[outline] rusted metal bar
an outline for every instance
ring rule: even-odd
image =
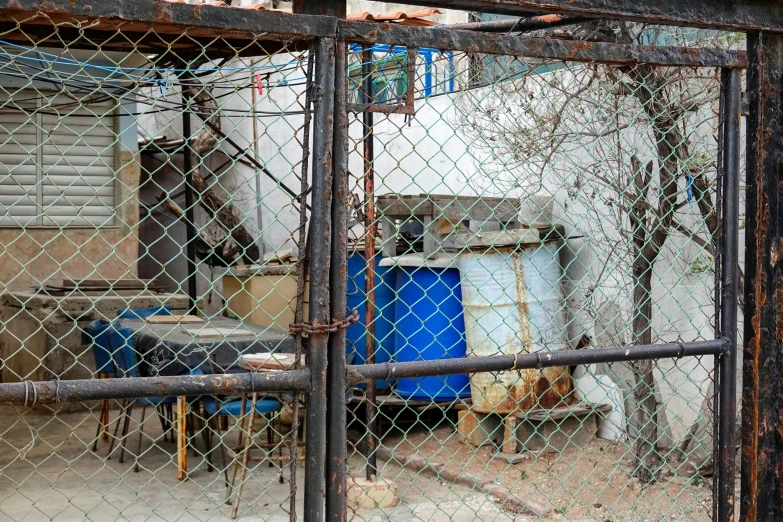
[[[704,341],[590,349],[586,350],[570,350],[555,352],[522,353],[506,355],[397,363],[385,363],[369,365],[353,365],[348,367],[348,382],[352,385],[371,380],[386,380],[463,373],[490,372],[512,370],[618,362],[724,354],[728,349],[728,341],[724,339]]]
[[[783,12],[778,2],[766,0],[744,1],[728,0],[637,0],[632,2],[624,0],[410,0],[394,0],[395,4],[405,4],[480,12],[527,16],[547,13],[569,15],[575,15],[669,25],[678,25],[731,30],[763,30],[783,32]]]
[[[315,48],[315,109],[313,121],[312,174],[312,209],[310,222],[311,240],[310,265],[312,269],[310,275],[309,317],[311,324],[331,324],[330,305],[331,211],[332,199],[335,54],[335,40],[327,38],[318,39]],[[311,386],[307,407],[305,490],[304,497],[305,510],[304,517],[305,522],[322,522],[324,513],[326,441],[328,333],[324,331],[310,334],[307,363],[311,373]]]
[[[745,277],[744,336],[742,415],[741,520],[747,522],[783,520],[783,440],[780,435],[780,420],[783,409],[783,356],[780,351],[783,338],[783,267],[780,259],[783,248],[783,201],[781,190],[781,167],[783,159],[783,36],[762,32],[749,34],[747,47],[750,62],[747,83],[749,106],[746,127],[747,140]]]
[[[718,461],[717,467],[719,478],[717,522],[733,522],[735,499],[735,456],[737,352],[738,305],[739,209],[741,102],[741,70],[724,70],[722,74],[725,96],[724,106],[723,157],[724,165],[722,173],[721,273],[720,326],[721,336],[728,342],[728,351],[720,357],[719,437]]]
[[[619,66],[643,63],[664,66],[698,66],[728,68],[744,68],[747,64],[746,53],[717,49],[641,46],[596,42],[570,41],[551,38],[538,38],[455,30],[445,27],[425,28],[367,22],[355,22],[339,21],[338,28],[341,39],[362,44],[413,45],[443,50],[455,50],[541,59],[583,62],[596,62]]]
[[[85,2],[73,2],[69,0],[0,0],[0,28],[4,28],[4,39],[13,39],[13,32],[20,29],[19,38],[40,33],[43,26],[46,34],[51,34],[50,26],[62,24],[57,33],[62,39],[66,31],[78,24],[80,32],[74,33],[72,40],[84,40],[83,44],[97,46],[141,41],[153,35],[158,42],[167,35],[209,38],[210,49],[216,51],[224,44],[229,55],[237,55],[238,41],[281,41],[290,42],[321,37],[336,37],[359,43],[381,43],[519,56],[543,59],[606,63],[616,65],[632,65],[638,63],[673,66],[745,67],[744,53],[717,49],[627,46],[617,44],[579,42],[460,31],[445,27],[425,28],[342,20],[335,17],[284,13],[213,5],[166,2],[159,0],[128,0]],[[771,2],[766,10],[737,4],[737,12],[757,10],[758,16],[715,16],[726,21],[726,28],[745,29],[755,27],[750,21],[757,18],[764,22],[759,27],[776,26],[783,32],[783,13]],[[708,24],[711,16],[698,17],[702,10],[691,11],[693,18]],[[616,8],[602,7],[593,9],[593,15],[600,16],[602,12],[615,12]],[[255,47],[246,45],[241,54],[253,54]],[[491,2],[494,7],[515,3],[507,1]],[[61,40],[47,39],[47,44],[56,47]],[[594,6],[592,0],[579,0],[578,4]],[[260,55],[266,54],[260,46],[255,51]],[[698,0],[685,0],[686,5]],[[448,8],[459,8],[449,3]],[[639,6],[628,6],[631,11]],[[481,9],[490,13],[494,9]]]
[[[300,171],[300,197],[298,239],[297,244],[299,251],[299,262],[297,266],[297,289],[295,309],[295,324],[304,324],[304,304],[306,283],[310,265],[309,260],[309,234],[307,228],[307,211],[309,207],[305,205],[309,186],[310,130],[312,119],[314,62],[314,48],[312,44],[309,49],[306,71],[304,117],[302,132],[302,157]],[[290,450],[289,471],[290,475],[289,492],[289,522],[296,522],[297,518],[296,506],[297,488],[297,465],[298,451],[297,444],[292,444]],[[296,441],[299,430],[299,416],[300,398],[299,394],[294,394],[292,401],[292,423],[291,430]],[[294,334],[296,345],[296,357],[294,367],[300,367],[304,353],[304,343],[303,332],[299,331]]]
[[[591,20],[591,18],[574,16],[568,17],[562,17],[558,15],[545,15],[523,19],[509,19],[466,23],[450,25],[448,29],[461,30],[466,30],[484,32],[526,32],[552,28],[581,23]]]
[[[363,144],[365,215],[365,318],[366,331],[365,340],[365,364],[374,364],[375,360],[375,255],[375,239],[376,233],[374,195],[374,114],[366,110],[363,114]],[[376,445],[376,382],[371,380],[366,384],[366,420],[367,432],[365,440],[367,449],[366,479],[371,480],[377,473],[375,449]],[[365,49],[362,54],[362,72],[363,82],[362,97],[364,103],[371,106],[373,102],[373,53],[371,49]]]
[[[132,42],[128,33],[143,34],[150,31],[160,34],[182,35],[185,31],[192,37],[201,35],[211,37],[216,45],[215,37],[256,40],[260,34],[269,39],[293,41],[315,37],[335,37],[337,18],[304,14],[293,15],[274,11],[239,9],[227,6],[179,3],[162,0],[121,0],[85,2],[73,2],[69,0],[0,0],[0,21],[7,21],[18,24],[28,22],[34,25],[63,23],[68,28],[73,28],[78,22],[83,31],[87,26],[94,33],[105,32],[108,37],[122,32]]]
[[[364,103],[362,104],[348,104],[348,111],[355,113],[364,113],[368,112],[372,113],[391,114],[415,115],[415,109],[411,106],[397,104],[395,105],[371,104]]]
[[[347,249],[349,209],[348,162],[348,114],[346,109],[347,97],[347,44],[337,43],[335,57],[335,87],[333,165],[332,242],[330,272],[330,285],[332,316],[339,321],[345,319],[347,310]],[[326,520],[330,522],[345,522],[347,510],[346,497],[347,467],[346,340],[346,329],[340,329],[329,336],[329,360],[327,381],[329,392],[327,407],[328,418],[326,475],[328,484],[326,499]]]
[[[152,377],[45,381],[30,381],[0,384],[0,404],[23,406],[108,399],[131,399],[145,397],[165,397],[211,395],[229,395],[253,392],[275,392],[292,391],[307,392],[310,388],[310,371],[305,369],[281,372],[216,375]]]

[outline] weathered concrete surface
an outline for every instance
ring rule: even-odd
[[[130,427],[130,456],[120,465],[116,446],[111,460],[106,458],[109,442],[100,441],[96,453],[89,451],[97,423],[97,417],[82,413],[63,413],[56,417],[28,412],[21,418],[13,408],[0,408],[0,426],[4,426],[3,449],[0,454],[0,520],[125,521],[187,522],[204,521],[229,522],[232,506],[224,504],[225,492],[222,475],[223,463],[218,453],[213,460],[219,472],[208,472],[204,460],[188,453],[189,480],[178,482],[173,457],[176,445],[162,440],[160,423],[148,410],[141,452],[139,473],[133,473],[140,412],[135,410]],[[391,463],[385,463],[380,472],[398,485],[401,499],[397,507],[382,509],[364,509],[347,514],[353,522],[372,521],[410,522],[414,519],[434,522],[470,522],[477,521],[510,522],[514,519],[486,498],[485,494],[461,485],[435,481],[431,476],[411,472]],[[266,462],[251,464],[239,509],[239,518],[244,522],[288,522],[289,473],[285,471],[285,484],[278,484],[278,468],[270,468]],[[349,474],[355,477],[364,475],[363,459],[355,455],[349,461]],[[297,515],[301,521],[303,513],[303,473],[298,469]],[[227,445],[234,445],[237,433],[231,431],[222,433]],[[35,437],[34,444],[22,461],[19,453],[32,442],[28,422]],[[531,522],[537,517],[516,517],[517,522]],[[265,442],[263,429],[257,435]],[[203,448],[199,437],[198,448]]]
[[[82,379],[94,377],[95,366],[90,346],[82,344],[82,332],[92,320],[114,318],[120,308],[142,308],[164,304],[170,305],[174,313],[185,313],[188,306],[188,296],[177,294],[153,294],[148,292],[120,295],[78,296],[54,297],[23,292],[0,294],[0,355],[4,362],[2,369],[2,382],[17,382],[21,380]]]
[[[140,175],[140,161],[137,154],[124,150],[120,154],[121,167],[117,169],[116,198],[116,214],[113,226],[96,228],[86,227],[60,228],[54,227],[0,228],[0,291],[25,290],[50,280],[95,278],[117,279],[137,274],[137,261],[139,250],[137,227],[139,219],[139,209],[137,197]]]

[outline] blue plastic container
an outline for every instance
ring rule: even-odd
[[[395,313],[396,323],[394,360],[398,363],[466,357],[465,333],[459,272],[457,268],[433,268],[425,266],[398,266],[396,270],[396,288]],[[443,401],[471,397],[468,375],[449,375],[397,380],[395,387],[396,394],[410,399]]]
[[[363,253],[353,253],[348,256],[347,263],[347,307],[349,311],[356,309],[359,315],[359,321],[349,326],[346,333],[346,351],[350,364],[364,364],[366,359],[366,289],[365,276],[366,262]],[[394,269],[390,267],[384,267],[378,266],[382,256],[376,256],[375,263],[375,303],[376,307],[375,322],[375,363],[381,363],[389,361],[394,351],[394,306],[395,290]],[[383,381],[377,381],[376,388],[388,388],[389,384]]]

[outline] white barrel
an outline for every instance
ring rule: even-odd
[[[460,270],[468,356],[485,356],[507,354],[558,351],[567,349],[564,299],[561,287],[561,269],[558,259],[558,242],[531,245],[470,250],[461,253],[457,262]],[[567,369],[562,367],[472,374],[470,379],[473,409],[480,412],[509,413],[520,410],[556,407],[572,394],[573,384]]]

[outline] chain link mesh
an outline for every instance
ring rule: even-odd
[[[402,46],[349,44],[348,102],[373,108],[349,114],[350,230],[346,271],[348,311],[346,352],[349,364],[397,362],[706,340],[716,337],[714,303],[719,161],[719,70],[582,64]],[[118,30],[97,43],[73,22],[53,26],[36,17],[0,32],[0,246],[0,349],[3,382],[213,374],[287,369],[305,364],[307,322],[307,239],[312,61],[307,40],[280,41],[149,31],[137,41]],[[711,356],[380,381],[349,390],[349,518],[360,520],[708,520],[712,510],[714,368]],[[27,396],[26,407],[2,406],[0,517],[4,520],[293,520],[302,514],[304,395],[167,397],[43,405]],[[638,44],[737,46],[733,36],[604,23],[580,25],[554,36]]]

